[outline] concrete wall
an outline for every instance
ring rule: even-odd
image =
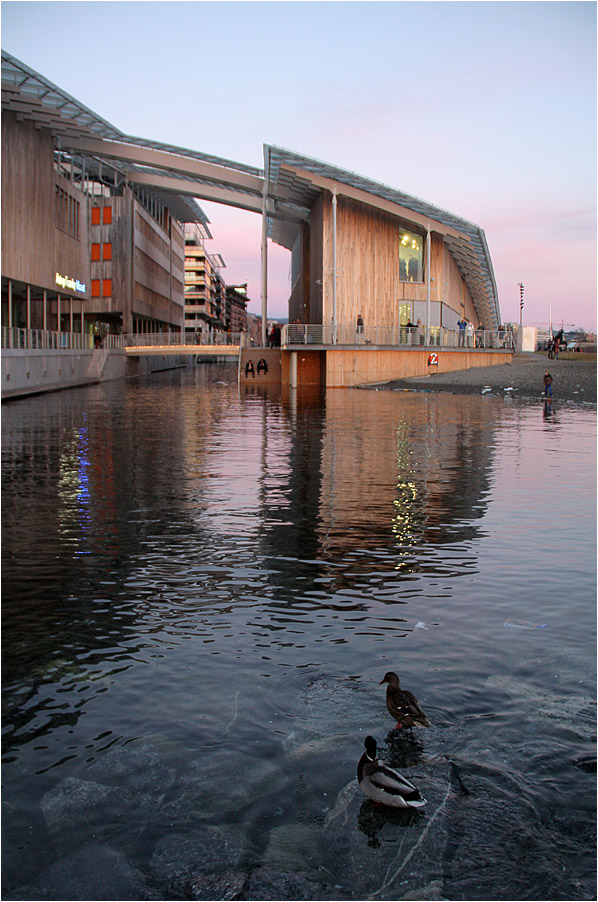
[[[53,391],[102,381],[139,376],[144,374],[191,364],[191,359],[183,356],[161,355],[139,358],[127,358],[124,351],[109,350],[100,380],[87,378],[86,373],[93,351],[84,349],[75,351],[55,350],[32,350],[25,352],[18,350],[3,350],[1,360],[1,378],[2,400],[48,391]]]

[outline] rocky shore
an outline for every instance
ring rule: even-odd
[[[511,363],[501,366],[479,367],[449,373],[433,372],[429,375],[391,381],[375,387],[379,389],[402,390],[439,391],[445,392],[498,395],[528,399],[539,399],[543,394],[543,376],[547,369],[553,377],[553,396],[555,401],[579,404],[597,404],[597,365],[595,361],[573,360],[549,360],[546,354],[517,354]]]

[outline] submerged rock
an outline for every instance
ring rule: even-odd
[[[148,900],[162,898],[146,885],[140,873],[130,865],[124,855],[105,845],[92,844],[64,857],[44,871],[36,880],[8,894],[2,895],[5,900],[124,900]]]
[[[207,826],[200,831],[186,834],[169,834],[158,841],[150,862],[150,871],[158,883],[190,898],[235,898],[227,895],[206,896],[200,893],[215,892],[218,886],[220,892],[240,892],[248,876],[240,868],[240,863],[245,847],[246,837],[244,828],[238,824],[224,827]]]
[[[247,900],[292,900],[315,900],[331,898],[326,892],[322,884],[304,875],[268,867],[261,867],[251,873],[247,887],[240,898]]]
[[[310,748],[321,750],[328,746],[332,747],[337,744],[341,736],[354,736],[363,726],[363,712],[364,696],[354,682],[330,676],[315,678],[302,692],[294,712],[293,729],[285,738],[283,744],[286,752],[298,756],[309,752]]]
[[[199,821],[214,819],[215,812],[220,819],[239,811],[255,802],[262,797],[281,790],[289,780],[275,763],[269,760],[222,748],[194,760],[173,788],[173,798],[162,808],[162,814],[179,826],[190,826]]]
[[[247,883],[247,874],[243,871],[226,870],[211,874],[207,873],[201,873],[194,876],[190,881],[187,887],[185,897],[194,900],[233,900],[243,898],[242,893]]]
[[[310,824],[286,824],[274,829],[270,834],[270,840],[263,857],[263,865],[267,868],[271,868],[286,872],[295,872],[300,871],[317,873],[322,861],[322,831],[320,827]]]
[[[119,748],[113,748],[100,756],[86,771],[86,776],[90,779],[103,784],[116,786],[131,793],[145,792],[161,796],[174,784],[175,770],[162,766],[158,752],[153,745],[129,745]]]
[[[64,851],[74,848],[89,840],[102,830],[106,824],[121,821],[127,810],[125,798],[115,788],[73,777],[67,777],[42,796],[41,807],[49,831],[58,851]]]
[[[44,817],[38,807],[24,807],[2,798],[2,894],[4,898],[4,891],[19,884],[28,882],[37,876],[39,872],[53,863],[56,856]],[[3,796],[8,795],[3,789]]]
[[[560,726],[567,726],[578,734],[580,725],[587,721],[587,728],[593,727],[595,720],[595,700],[589,697],[566,695],[522,681],[508,675],[490,675],[486,681],[486,686],[503,692],[526,711],[528,719],[549,723],[557,721]]]

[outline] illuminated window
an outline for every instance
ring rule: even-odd
[[[422,235],[418,233],[399,228],[399,259],[400,281],[407,282],[423,282],[423,251],[424,239]]]
[[[103,260],[112,260],[112,247],[111,243],[103,243]]]
[[[112,279],[102,279],[102,297],[111,297],[112,293]]]
[[[91,261],[100,261],[100,243],[92,243],[91,248]]]
[[[100,298],[100,279],[91,279],[91,296],[95,298]]]
[[[112,206],[105,206],[101,209],[103,209],[103,224],[112,224]]]
[[[97,207],[92,207],[91,212],[91,225],[99,225],[101,221],[101,208],[96,206]]]

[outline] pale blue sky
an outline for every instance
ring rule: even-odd
[[[176,144],[258,166],[263,165],[262,143],[274,143],[329,162],[412,193],[484,227],[495,269],[503,320],[519,320],[519,281],[526,283],[524,321],[545,324],[550,300],[554,319],[596,329],[596,6],[595,2],[196,2],[2,2],[2,47],[127,133]],[[253,310],[259,311],[259,216],[204,203],[215,239],[207,247],[224,255],[227,281],[249,281]],[[270,313],[286,315],[289,257],[285,250],[271,248]]]

